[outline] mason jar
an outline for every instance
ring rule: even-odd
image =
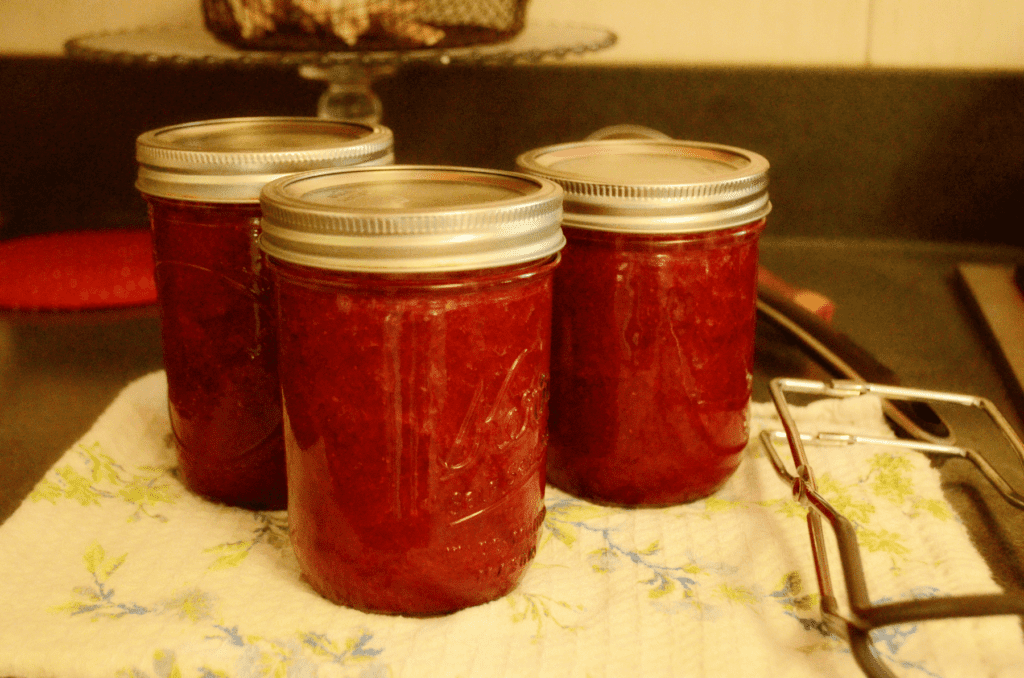
[[[275,291],[289,491],[290,538],[305,578],[324,598],[365,611],[416,616],[443,614],[498,598],[513,589],[533,556],[544,513],[552,278],[564,240],[560,227],[562,190],[553,182],[514,173],[451,167],[396,166],[302,174],[273,182],[264,189],[262,239]]]
[[[624,506],[663,506],[707,497],[734,473],[748,439],[748,414],[752,388],[758,243],[769,209],[767,160],[754,152],[728,146],[675,140],[626,138],[590,140],[539,148],[520,155],[518,170],[555,181],[565,190],[563,227],[568,243],[555,279],[552,348],[552,385],[548,479],[554,486],[594,502]]]
[[[170,416],[182,482],[192,491],[217,502],[254,509],[283,509],[287,498],[273,311],[262,255],[256,243],[261,213],[258,199],[264,183],[293,172],[339,166],[386,164],[393,162],[393,135],[387,128],[312,118],[259,117],[199,121],[152,130],[137,137],[138,189],[147,200],[152,228],[157,294],[161,317],[163,355],[167,378]]]

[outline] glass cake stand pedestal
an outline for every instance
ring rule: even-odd
[[[617,36],[608,29],[590,25],[528,21],[522,32],[510,40],[492,44],[438,49],[433,48],[386,51],[295,52],[243,50],[219,41],[201,25],[158,26],[120,32],[89,34],[66,41],[65,50],[68,57],[129,65],[221,66],[295,68],[301,77],[325,82],[326,88],[318,103],[317,116],[375,123],[381,120],[382,106],[373,89],[373,80],[392,73],[405,64],[434,64],[507,65],[536,63],[548,59],[582,55],[615,45]]]

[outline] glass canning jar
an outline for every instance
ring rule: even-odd
[[[291,172],[338,166],[391,163],[393,158],[392,132],[383,127],[307,118],[266,117],[207,120],[161,128],[144,133],[137,139],[138,188],[148,202],[153,238],[155,272],[171,420],[181,477],[187,488],[211,500],[252,509],[283,509],[287,499],[273,313],[262,256],[256,242],[260,217],[259,195],[264,183]]]
[[[365,611],[418,616],[443,614],[498,598],[515,587],[533,555],[543,518],[552,278],[564,240],[560,229],[562,190],[553,182],[512,173],[462,168],[397,166],[358,170],[307,173],[274,182],[264,189],[262,244],[275,287],[289,491],[290,537],[304,576],[325,598]]]
[[[558,182],[565,190],[563,227],[568,241],[555,279],[552,348],[552,386],[548,479],[555,487],[596,502],[624,506],[657,506],[686,502],[709,495],[734,473],[748,439],[748,413],[752,384],[758,242],[770,206],[767,190],[768,161],[756,153],[721,145],[664,139],[603,139],[549,146],[522,154],[517,160],[518,170]]]

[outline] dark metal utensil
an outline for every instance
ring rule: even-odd
[[[894,372],[845,335],[837,331],[822,319],[794,302],[779,292],[763,284],[758,284],[757,310],[762,317],[786,331],[796,339],[814,356],[821,360],[836,376],[863,383],[873,383],[898,386],[900,381]],[[905,434],[919,440],[935,443],[953,443],[954,434],[935,409],[925,402],[883,400],[883,409],[889,420]]]

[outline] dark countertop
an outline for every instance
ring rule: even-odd
[[[957,278],[956,265],[961,262],[1024,263],[1024,248],[898,241],[767,238],[762,244],[762,264],[795,285],[816,290],[834,299],[837,309],[832,325],[858,341],[899,375],[904,385],[982,395],[994,401],[1019,433],[1024,433],[1024,408]],[[48,314],[10,313],[0,315],[0,521],[6,520],[47,470],[90,426],[127,382],[161,367],[159,320],[153,307],[122,311]],[[965,463],[955,460],[942,466],[943,484],[1001,585],[1024,593],[1024,518],[1006,506]],[[774,376],[824,377],[824,373],[776,329],[759,324],[756,361],[755,400],[767,401],[767,379]],[[989,452],[994,444],[991,436],[980,432],[976,419],[949,417],[961,443]],[[991,452],[993,463],[1024,493],[1024,472],[1006,463],[1005,450]]]

